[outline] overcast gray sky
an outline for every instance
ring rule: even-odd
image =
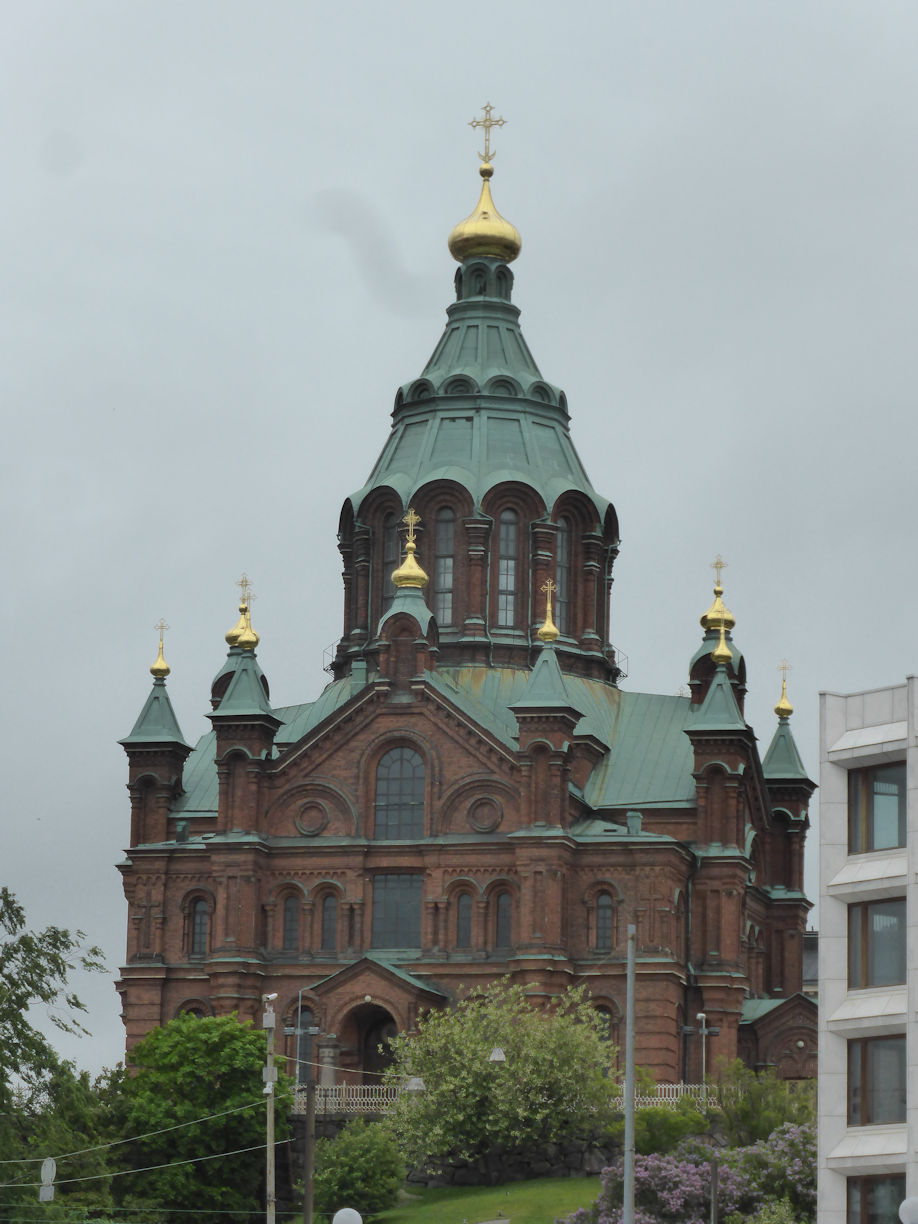
[[[112,982],[123,954],[125,910],[117,869],[130,827],[125,760],[116,740],[128,732],[149,690],[157,618],[166,616],[170,693],[187,740],[205,732],[210,680],[222,663],[242,569],[254,577],[261,658],[277,705],[312,699],[325,681],[322,653],[340,633],[341,599],[336,527],[343,497],[362,485],[386,436],[395,388],[420,372],[441,331],[454,273],[445,237],[476,202],[479,137],[466,126],[488,99],[508,122],[496,139],[495,201],[524,237],[514,288],[528,342],[545,377],[567,390],[575,439],[597,489],[616,503],[624,541],[613,591],[613,641],[630,656],[628,688],[674,693],[686,679],[718,551],[749,672],[748,717],[767,746],[785,654],[798,743],[815,778],[817,693],[900,682],[914,667],[915,346],[918,203],[918,10],[914,3],[836,0],[450,4],[419,3],[7,2],[0,7],[0,300],[4,637],[2,878],[27,906],[30,923],[76,925],[104,946],[113,976],[80,983],[94,1038],[60,1048],[93,1070],[122,1056],[123,1036]],[[806,875],[815,892],[815,830]]]

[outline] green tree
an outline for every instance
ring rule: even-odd
[[[352,1207],[365,1217],[393,1206],[406,1177],[405,1165],[396,1142],[390,1131],[380,1124],[369,1124],[361,1117],[347,1124],[336,1138],[319,1140],[316,1148],[315,1209],[330,1216],[344,1206]]]
[[[68,988],[68,979],[75,970],[102,971],[101,951],[96,947],[84,948],[84,932],[68,930],[51,925],[38,932],[27,931],[24,910],[7,887],[0,889],[0,1112],[9,1114],[17,1086],[21,1084],[28,1091],[35,1089],[62,1064],[49,1041],[30,1021],[30,1010],[43,1005],[52,1024],[65,1033],[86,1033],[78,1015],[86,1011],[85,1004]]]
[[[731,1062],[721,1059],[717,1063],[714,1079],[718,1090],[713,1120],[721,1129],[728,1144],[737,1147],[749,1145],[765,1139],[785,1123],[803,1125],[815,1121],[815,1081],[796,1082],[780,1079],[772,1069],[756,1072],[747,1067],[738,1059]]]
[[[596,1131],[605,1124],[610,1092],[606,1078],[615,1050],[603,1037],[603,1023],[581,988],[554,998],[550,1007],[533,1008],[523,987],[502,980],[472,992],[450,1009],[431,1012],[420,1022],[416,1036],[400,1035],[391,1044],[395,1061],[386,1074],[387,1083],[404,1084],[410,1076],[423,1078],[425,1092],[402,1092],[389,1120],[409,1165],[420,1165],[449,1154],[468,1160],[499,1148],[520,1148]],[[503,1064],[488,1061],[493,1047],[500,1047],[506,1056]]]
[[[152,1032],[131,1051],[130,1059],[137,1072],[125,1085],[128,1102],[124,1123],[130,1136],[145,1136],[130,1143],[129,1164],[137,1172],[115,1179],[114,1191],[122,1205],[158,1210],[161,1219],[186,1224],[188,1210],[206,1210],[210,1212],[257,1211],[263,1201],[266,1133],[262,1072],[265,1062],[265,1034],[231,1016],[198,1019],[185,1013]],[[280,1074],[276,1094],[276,1138],[279,1143],[288,1136],[291,1099],[290,1078]]]

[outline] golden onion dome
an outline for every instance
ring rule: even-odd
[[[260,641],[259,636],[254,630],[251,623],[251,614],[249,605],[246,603],[240,607],[244,608],[243,615],[243,626],[241,631],[237,636],[235,644],[245,650],[254,651]]]
[[[239,645],[239,639],[246,627],[246,617],[247,605],[244,601],[239,603],[239,618],[235,625],[225,634],[225,639],[229,646],[233,647]]]
[[[781,719],[787,719],[793,714],[793,707],[787,697],[786,680],[786,674],[782,680],[782,690],[781,697],[774,709],[775,714]]]
[[[735,616],[727,609],[722,600],[723,588],[719,582],[714,587],[714,600],[711,606],[700,618],[700,624],[706,630],[717,631],[722,628],[728,632],[735,626]]]
[[[719,627],[720,636],[718,644],[712,653],[711,657],[716,666],[732,664],[732,652],[727,644],[725,635],[726,631],[724,623],[722,621]]]
[[[560,633],[553,619],[552,612],[552,594],[557,588],[553,580],[549,578],[540,588],[546,593],[546,613],[544,622],[537,632],[538,638],[545,643],[554,642],[559,639]]]
[[[392,574],[392,581],[396,588],[416,588],[421,589],[428,584],[428,576],[415,558],[416,546],[414,540],[409,539],[405,547],[406,555],[404,561]]]
[[[163,639],[161,634],[159,641],[159,645],[158,654],[156,659],[149,669],[154,678],[159,679],[163,679],[170,674],[171,669],[164,659],[163,648]]]
[[[479,170],[483,183],[477,206],[469,216],[454,227],[448,239],[449,252],[460,263],[474,257],[486,257],[498,259],[508,263],[516,259],[521,251],[521,238],[517,229],[498,212],[493,202],[489,182],[493,174],[493,165],[488,161],[483,161]]]

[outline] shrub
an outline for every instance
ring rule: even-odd
[[[398,1192],[405,1180],[406,1170],[394,1138],[384,1126],[359,1118],[347,1124],[335,1139],[319,1141],[316,1146],[315,1207],[317,1212],[331,1214],[345,1206],[353,1208],[364,1216],[385,1210],[396,1202]]]
[[[813,1081],[798,1082],[781,1080],[771,1068],[756,1074],[738,1059],[730,1063],[719,1059],[715,1075],[718,1091],[715,1118],[731,1147],[749,1145],[765,1139],[785,1123],[806,1124],[813,1122],[815,1117],[815,1086]]]
[[[645,1108],[635,1111],[635,1150],[639,1155],[665,1154],[674,1150],[687,1136],[704,1133],[708,1126],[707,1119],[698,1111],[692,1098],[682,1097],[675,1109],[662,1106]]]

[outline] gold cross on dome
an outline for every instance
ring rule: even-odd
[[[550,600],[552,594],[557,590],[557,585],[550,576],[541,586],[541,590],[546,593],[549,600]]]
[[[412,506],[404,516],[402,520],[407,526],[408,530],[407,535],[407,543],[414,543],[415,539],[415,527],[421,520],[420,516],[416,514]]]
[[[506,123],[502,117],[495,119],[491,117],[493,109],[492,104],[488,103],[483,106],[484,119],[473,119],[468,125],[474,128],[480,127],[484,129],[484,154],[479,153],[480,159],[484,162],[490,162],[494,155],[490,147],[490,130],[494,127],[501,127]]]
[[[240,589],[240,602],[248,606],[255,597],[251,594],[252,582],[244,571],[241,577],[236,584]]]
[[[776,669],[782,672],[782,681],[786,684],[787,672],[793,669],[785,657]]]
[[[719,553],[714,562],[711,563],[711,568],[715,570],[716,574],[716,581],[718,586],[722,585],[722,570],[728,567],[728,564],[722,560],[722,558]]]
[[[164,632],[168,630],[171,627],[165,622],[164,618],[160,618],[159,622],[154,626],[154,630],[158,632],[160,641],[162,645]]]

